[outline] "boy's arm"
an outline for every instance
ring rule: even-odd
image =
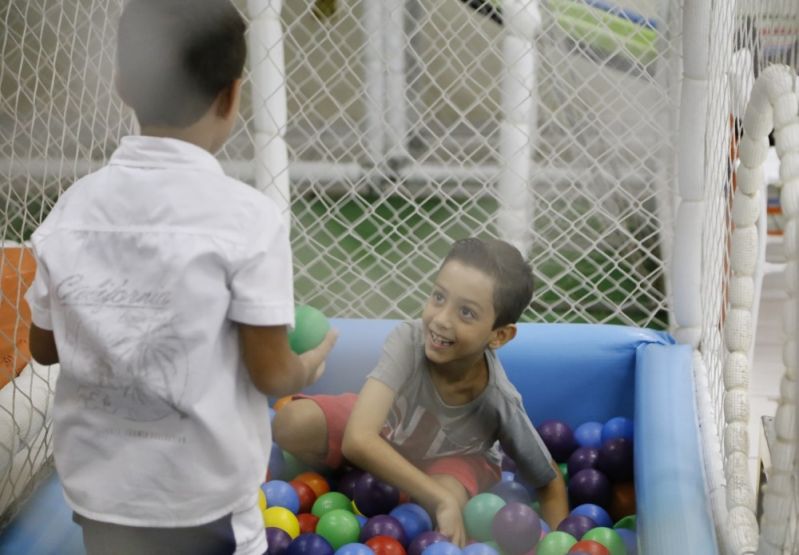
[[[569,513],[567,491],[566,485],[562,475],[553,462],[553,468],[556,472],[556,476],[546,485],[536,489],[541,508],[542,516],[552,530],[556,530],[560,522],[567,517]]]
[[[367,379],[358,397],[345,430],[342,447],[342,452],[347,459],[369,472],[404,491],[429,512],[435,515],[439,531],[451,538],[454,543],[462,546],[465,542],[465,534],[460,505],[453,494],[398,453],[380,434],[395,397],[395,392],[385,384],[375,379]]]
[[[300,355],[295,354],[290,348],[287,333],[286,326],[255,326],[239,324],[240,343],[244,362],[255,387],[265,394],[280,397],[298,392],[318,380],[324,371],[324,361],[337,340],[338,334],[335,330],[330,330],[319,346]]]
[[[29,346],[31,355],[36,362],[43,365],[49,365],[58,363],[59,359],[53,331],[40,328],[33,324],[31,324],[29,332]]]

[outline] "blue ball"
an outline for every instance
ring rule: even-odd
[[[365,525],[368,520],[368,518],[362,515],[356,514],[355,516],[361,528]]]
[[[271,478],[278,478],[282,477],[284,470],[286,466],[285,459],[282,449],[277,445],[279,444],[273,442],[270,454],[268,469]]]
[[[490,488],[489,492],[497,495],[503,499],[508,503],[515,501],[526,505],[531,503],[532,499],[525,486],[518,482],[514,481],[499,481]]]
[[[607,421],[602,428],[601,439],[603,444],[609,440],[621,437],[633,441],[634,433],[634,426],[633,421],[628,418],[622,417],[614,417]]]
[[[600,422],[590,421],[582,424],[575,429],[574,436],[578,443],[582,447],[588,447],[598,449],[602,443],[602,434],[603,426]]]
[[[626,549],[627,555],[638,555],[637,538],[637,534],[633,530],[622,528],[614,528],[614,529],[622,539],[625,545]]]
[[[586,503],[576,507],[571,511],[570,515],[580,515],[589,517],[596,523],[598,527],[605,527],[612,528],[613,522],[606,510],[596,504]]]
[[[502,471],[501,474],[501,481],[515,481],[515,473],[510,471]]]
[[[292,513],[297,514],[300,507],[300,502],[298,494],[289,483],[281,480],[271,480],[262,485],[262,489],[266,497],[268,507],[283,507],[291,511]]]
[[[498,551],[489,545],[484,543],[474,543],[467,546],[463,548],[462,553],[464,555],[500,555]]]
[[[407,543],[410,544],[419,534],[433,530],[432,520],[428,513],[420,505],[413,503],[402,503],[389,512],[389,516],[393,517],[399,521],[405,533]]]
[[[319,535],[314,533],[304,533],[296,537],[291,543],[286,551],[286,555],[334,555],[334,549],[326,539]]]
[[[461,549],[456,545],[447,541],[443,541],[441,542],[437,542],[427,547],[422,551],[422,555],[462,555]]]
[[[366,545],[361,543],[350,543],[342,546],[335,552],[335,555],[375,555],[374,551]]]

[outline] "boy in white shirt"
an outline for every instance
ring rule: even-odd
[[[267,547],[257,493],[266,471],[272,441],[266,396],[294,393],[318,379],[336,336],[331,331],[320,346],[298,357],[290,351],[286,329],[294,323],[292,265],[288,228],[276,205],[249,186],[225,176],[213,154],[225,143],[237,115],[246,50],[244,21],[229,0],[129,0],[119,21],[116,83],[121,96],[136,113],[143,133],[124,138],[106,167],[77,181],[63,194],[32,238],[38,272],[27,296],[32,312],[30,346],[33,357],[42,364],[61,363],[53,407],[55,465],[89,554],[166,553],[264,553]]]

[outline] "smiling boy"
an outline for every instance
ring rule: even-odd
[[[283,407],[274,421],[276,442],[306,462],[337,467],[344,458],[404,491],[436,517],[437,529],[462,546],[466,540],[461,510],[469,498],[500,479],[500,446],[517,464],[520,477],[537,489],[544,518],[553,529],[568,513],[565,484],[523,408],[520,394],[508,379],[495,351],[516,336],[516,322],[532,297],[532,273],[517,249],[503,241],[472,238],[456,242],[440,267],[420,320],[402,323],[387,337],[381,358],[358,395],[303,397]]]

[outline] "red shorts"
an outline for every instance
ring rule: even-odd
[[[461,483],[471,497],[487,489],[501,478],[501,469],[482,455],[443,456],[434,460],[410,461],[429,475],[443,474],[451,476]],[[343,462],[341,447],[345,428],[358,394],[347,393],[339,395],[295,395],[293,399],[310,399],[318,405],[324,415],[327,427],[328,449],[325,464],[331,468],[338,468]]]

